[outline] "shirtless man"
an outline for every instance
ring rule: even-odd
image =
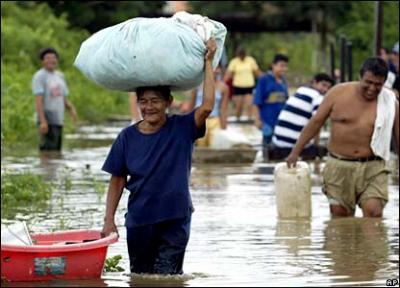
[[[394,95],[389,89],[383,87],[388,71],[387,64],[380,58],[369,58],[364,62],[360,71],[361,78],[359,82],[351,82],[340,84],[332,88],[321,104],[316,114],[305,127],[287,159],[288,167],[295,166],[298,158],[304,146],[316,135],[327,119],[331,118],[331,129],[328,147],[330,154],[323,172],[324,184],[323,189],[329,200],[331,213],[333,217],[354,215],[356,203],[362,208],[364,217],[381,217],[384,206],[388,199],[388,172],[385,161],[389,157],[390,139],[386,139],[384,150],[385,159],[373,153],[371,144],[377,112],[378,95],[382,92],[389,93],[388,97],[392,100],[393,121],[387,126],[392,130],[395,137],[397,154],[399,150],[399,104],[397,100],[393,99]],[[390,137],[391,131],[387,131]]]

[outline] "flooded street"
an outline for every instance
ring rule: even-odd
[[[184,264],[184,275],[171,277],[129,275],[129,264],[124,223],[128,194],[126,189],[123,195],[116,216],[120,237],[119,241],[109,247],[108,256],[123,255],[120,265],[126,271],[121,273],[105,273],[100,280],[74,281],[56,281],[48,283],[10,283],[5,286],[47,286],[91,286],[95,287],[166,286],[346,286],[354,285],[371,286],[385,286],[387,279],[399,279],[399,204],[398,165],[390,178],[389,201],[384,211],[384,219],[360,218],[362,212],[357,209],[356,218],[330,219],[328,202],[321,191],[321,176],[313,173],[312,200],[312,218],[308,220],[278,220],[276,209],[273,170],[275,165],[256,161],[252,164],[233,165],[211,164],[192,165],[191,192],[195,211],[192,218],[191,233]],[[55,190],[47,209],[29,212],[23,207],[8,207],[10,218],[26,221],[31,232],[35,233],[71,229],[101,229],[104,215],[106,191],[110,175],[100,170],[113,139],[121,127],[88,127],[81,129],[81,135],[67,135],[67,144],[62,154],[44,155],[35,154],[27,157],[2,157],[2,169],[24,170],[42,174],[50,181],[57,183],[60,188]],[[2,219],[3,223],[13,222]]]

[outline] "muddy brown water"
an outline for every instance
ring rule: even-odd
[[[385,286],[387,279],[399,279],[399,204],[398,163],[390,163],[394,166],[389,188],[389,200],[382,219],[362,218],[359,208],[354,218],[331,219],[327,201],[321,190],[321,176],[313,172],[312,203],[312,218],[307,220],[296,219],[282,220],[277,218],[273,177],[274,164],[258,162],[259,156],[254,163],[245,165],[213,164],[194,165],[192,169],[191,190],[195,211],[192,218],[191,233],[184,264],[184,275],[165,277],[158,275],[130,275],[126,243],[126,233],[123,227],[128,195],[125,190],[117,211],[116,220],[120,235],[119,241],[109,247],[108,256],[123,255],[120,265],[126,272],[105,272],[101,279],[72,281],[5,283],[1,286],[38,287],[80,286],[84,287],[183,286]],[[2,223],[10,223],[16,220],[25,220],[31,232],[44,232],[71,229],[101,229],[105,208],[106,187],[110,176],[100,170],[109,149],[109,144],[121,128],[117,126],[107,127],[85,127],[80,135],[67,135],[67,145],[61,154],[40,155],[36,153],[26,157],[4,156],[2,160],[2,169],[24,170],[42,174],[48,179],[63,185],[53,193],[48,208],[43,211],[28,212],[22,207],[9,207],[15,216],[11,219],[2,219]]]

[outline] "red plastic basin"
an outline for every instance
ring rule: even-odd
[[[103,269],[109,245],[118,241],[118,234],[112,234],[105,238],[101,238],[100,231],[92,230],[73,230],[44,234],[34,234],[30,236],[35,245],[27,246],[9,245],[1,244],[1,278],[10,281],[40,281],[58,279],[81,279],[100,278]]]

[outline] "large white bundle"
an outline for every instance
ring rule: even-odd
[[[100,85],[110,89],[125,91],[132,91],[141,86],[149,86],[168,85],[173,90],[188,90],[198,86],[203,81],[204,59],[206,48],[204,41],[208,40],[211,35],[216,39],[217,49],[213,62],[213,67],[217,66],[222,54],[227,29],[220,23],[198,15],[193,15],[186,13],[181,13],[170,18],[134,18],[108,28],[99,31],[83,42],[74,63],[87,77]]]
[[[212,134],[211,140],[210,147],[216,149],[229,149],[237,147],[244,148],[244,147],[248,148],[252,148],[251,143],[247,137],[242,133],[240,133],[235,130],[228,128],[224,130],[220,129],[215,129]]]

